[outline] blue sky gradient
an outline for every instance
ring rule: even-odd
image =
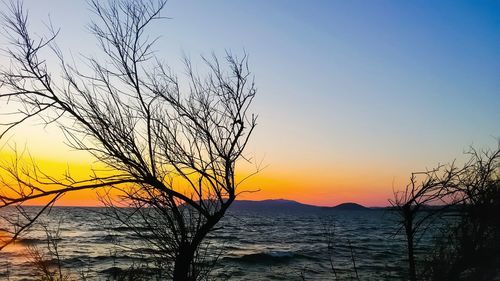
[[[371,194],[377,199],[361,201],[366,204],[381,205],[392,193],[393,185],[402,186],[411,172],[455,159],[470,145],[482,148],[495,146],[500,133],[500,1],[257,1],[190,1],[170,0],[163,15],[170,18],[156,23],[151,35],[162,35],[157,47],[158,54],[177,70],[182,72],[181,57],[185,54],[197,61],[199,54],[209,55],[212,51],[221,56],[226,49],[238,54],[247,51],[259,91],[253,107],[260,117],[255,137],[249,147],[249,153],[268,166],[261,178],[288,178],[281,185],[292,182],[289,188],[268,185],[263,179],[259,184],[262,197],[300,197],[303,191],[299,186],[312,185],[315,193],[301,201],[322,204],[352,198],[354,202],[360,193]],[[34,28],[50,14],[53,24],[62,28],[58,43],[64,51],[97,54],[95,42],[84,28],[89,14],[84,1],[31,1],[24,1],[31,12]]]

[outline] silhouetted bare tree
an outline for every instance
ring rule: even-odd
[[[91,0],[89,4],[96,16],[90,28],[106,58],[86,58],[89,71],[67,60],[54,41],[58,32],[51,27],[48,38],[35,38],[29,31],[28,16],[20,2],[13,2],[4,15],[4,33],[11,43],[6,51],[11,60],[10,66],[2,68],[0,75],[1,90],[0,100],[16,105],[15,112],[5,112],[0,138],[30,119],[37,118],[48,124],[56,124],[63,132],[70,148],[87,152],[106,167],[106,171],[94,171],[91,177],[79,180],[68,173],[60,179],[44,172],[35,162],[23,163],[19,154],[10,164],[2,166],[4,176],[0,196],[0,207],[16,206],[24,220],[10,220],[14,227],[11,238],[4,245],[12,241],[65,193],[79,190],[100,189],[113,190],[121,195],[118,203],[115,196],[106,199],[109,204],[131,207],[132,211],[114,210],[120,220],[135,227],[140,236],[149,240],[167,264],[173,265],[171,272],[173,280],[198,280],[201,273],[195,261],[202,241],[223,216],[238,194],[238,182],[235,176],[236,162],[244,158],[243,151],[256,125],[256,116],[248,111],[256,92],[248,67],[246,55],[240,59],[227,52],[224,64],[214,56],[203,59],[209,72],[203,78],[196,74],[189,60],[185,60],[187,74],[180,79],[156,57],[153,47],[156,40],[147,37],[147,28],[153,21],[161,18],[160,13],[167,0],[117,0],[105,4],[101,1]],[[44,50],[51,50],[60,62],[60,77],[52,74],[43,56]],[[25,210],[23,204],[37,198],[47,198],[47,205],[33,213]],[[140,230],[146,225],[147,231]]]
[[[482,215],[490,218],[497,203],[496,198],[500,193],[499,184],[499,170],[500,146],[495,150],[481,153],[474,149],[469,150],[470,159],[460,168],[454,163],[446,166],[441,164],[436,168],[431,170],[412,174],[410,181],[405,190],[394,194],[394,199],[388,200],[401,217],[401,228],[404,232],[406,238],[410,280],[418,280],[415,258],[416,235],[423,235],[443,211],[449,210],[450,206],[462,215],[462,220],[459,226],[471,226],[465,221],[475,220],[477,209],[482,210],[485,204],[489,212]],[[487,229],[499,225],[490,221],[486,225]],[[480,230],[474,230],[475,235]],[[500,234],[498,230],[495,235]],[[484,223],[481,227],[485,227]],[[449,280],[457,280],[453,278]]]
[[[457,199],[456,212],[458,216],[445,230],[438,238],[434,252],[425,266],[423,278],[427,280],[497,280],[500,276],[500,227],[500,220],[497,216],[500,212],[500,144],[497,149],[480,151],[475,149],[469,150],[470,160],[467,169],[460,179],[455,191]]]
[[[432,209],[424,208],[430,205],[436,205],[447,206],[455,200],[453,192],[456,189],[457,181],[464,172],[464,169],[460,169],[453,164],[446,166],[441,165],[434,169],[423,172],[416,172],[411,175],[410,182],[406,187],[404,191],[398,191],[394,193],[394,198],[388,201],[397,212],[401,219],[401,227],[398,231],[404,231],[407,244],[407,250],[409,277],[411,281],[417,281],[415,254],[415,241],[417,234],[423,235],[431,223],[437,209]]]

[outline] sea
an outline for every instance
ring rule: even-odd
[[[405,242],[402,235],[398,233],[398,217],[395,212],[384,209],[356,210],[330,210],[319,209],[307,212],[268,211],[231,210],[219,224],[217,229],[206,239],[217,254],[218,260],[211,273],[214,280],[404,280],[406,275],[406,261]],[[42,253],[47,249],[46,229],[58,234],[57,241],[57,253],[61,262],[63,272],[77,280],[80,274],[86,274],[88,280],[116,280],[117,270],[139,264],[137,254],[146,251],[147,247],[135,238],[131,229],[117,224],[109,223],[105,218],[106,208],[54,207],[49,214],[42,216],[37,224],[17,239],[15,243],[0,251],[0,280],[39,280],[35,274],[33,251],[37,250],[42,258],[53,257]],[[423,254],[432,244],[432,240],[429,236],[419,240],[419,249]],[[0,212],[11,212],[15,216],[14,210],[4,210]]]

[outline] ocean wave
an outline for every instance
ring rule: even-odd
[[[39,244],[46,243],[46,239],[28,238],[21,238],[16,241],[16,243],[18,243],[22,245],[34,245]]]
[[[294,252],[286,251],[267,251],[265,252],[255,253],[243,255],[238,257],[225,257],[224,259],[228,260],[232,260],[237,262],[246,263],[285,263],[289,262],[294,259],[302,258],[306,258],[306,256]]]
[[[241,238],[235,235],[213,235],[209,237],[209,239],[220,240],[226,240],[233,241],[238,240]]]

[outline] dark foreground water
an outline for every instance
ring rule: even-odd
[[[395,215],[388,211],[381,210],[363,211],[336,211],[332,210],[302,213],[290,213],[270,212],[262,213],[233,211],[219,224],[222,228],[211,234],[210,241],[220,252],[219,264],[214,272],[217,279],[238,280],[304,280],[333,280],[332,263],[340,280],[349,280],[354,274],[352,256],[354,257],[360,280],[405,280],[405,255],[402,237],[393,235],[397,228]],[[43,218],[49,228],[56,229],[59,221],[61,239],[58,244],[60,256],[66,271],[76,275],[82,271],[90,272],[91,280],[112,280],[107,274],[117,267],[125,267],[138,262],[135,258],[142,247],[139,241],[134,240],[131,231],[127,228],[109,224],[98,215],[104,209],[94,208],[67,208],[54,208],[48,217]],[[33,268],[29,261],[29,248],[35,246],[44,250],[45,232],[38,225],[15,244],[0,252],[0,280],[33,280],[32,272]]]

